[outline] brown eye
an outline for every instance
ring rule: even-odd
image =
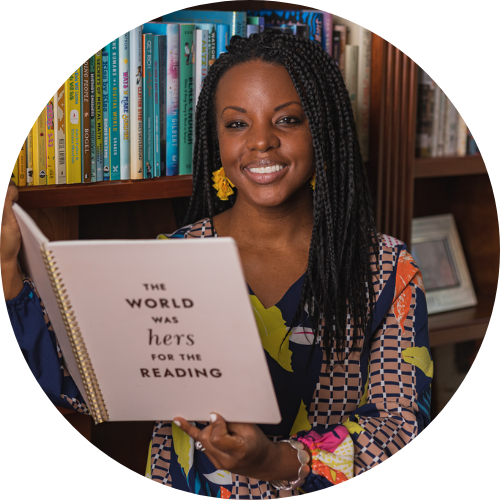
[[[286,116],[277,121],[277,124],[290,124],[295,125],[301,123],[301,121],[299,118],[291,116]]]
[[[233,122],[228,123],[230,124],[225,125],[225,128],[233,128],[233,129],[237,128],[241,128],[246,126],[247,125],[243,122],[239,121],[235,121]]]

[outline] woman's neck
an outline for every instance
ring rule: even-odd
[[[240,245],[264,246],[268,248],[283,248],[291,245],[304,244],[309,245],[313,226],[313,210],[312,197],[309,192],[306,196],[296,197],[285,205],[277,207],[256,207],[243,200],[237,200],[232,208],[220,214],[214,218],[215,230],[219,236],[232,236]]]

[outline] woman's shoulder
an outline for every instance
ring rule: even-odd
[[[387,283],[393,281],[397,272],[398,264],[401,257],[407,254],[407,247],[405,243],[398,239],[389,235],[379,233],[377,236],[377,242],[375,246],[375,252],[372,256],[372,269],[374,276],[374,285],[379,294]]]
[[[158,239],[188,238],[197,238],[212,237],[217,236],[214,231],[212,222],[210,218],[205,218],[191,224],[189,224],[178,229],[174,232],[170,234],[162,234],[158,235]]]

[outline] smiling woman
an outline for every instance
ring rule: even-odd
[[[223,498],[275,498],[319,490],[363,473],[394,454],[428,425],[432,373],[424,293],[420,272],[401,241],[378,233],[373,220],[369,191],[359,148],[350,100],[340,72],[330,56],[312,41],[279,32],[268,31],[248,38],[233,37],[227,50],[210,68],[198,100],[193,161],[193,189],[185,226],[164,238],[203,238],[231,236],[238,246],[250,297],[283,420],[278,425],[256,425],[224,421],[224,415],[211,414],[209,423],[190,423],[180,417],[171,422],[156,422],[151,442],[147,473],[153,480],[185,491]],[[2,270],[13,280],[3,280],[11,318],[25,351],[33,354],[33,343],[39,338],[51,338],[29,279],[22,285],[13,266],[20,242],[10,206],[17,193],[10,189],[2,229]],[[60,377],[43,386],[48,393],[62,395],[78,407],[80,398],[75,386]],[[47,345],[45,357],[57,361],[53,346]],[[223,320],[225,303],[215,313]],[[34,341],[21,333],[32,330]],[[37,364],[43,356],[35,355]]]

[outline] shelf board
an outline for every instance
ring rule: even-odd
[[[191,195],[192,189],[192,175],[166,177],[144,180],[110,181],[84,184],[58,185],[27,187],[19,187],[19,198],[18,202],[24,209],[37,208],[62,207],[124,202],[168,198],[186,197]]]
[[[474,156],[452,157],[424,158],[416,158],[414,165],[414,178],[420,178],[443,177],[482,174],[487,174],[487,170],[481,155],[472,155]]]
[[[436,314],[429,315],[428,320],[429,324],[430,346],[434,347],[462,342],[472,340],[482,339],[486,333],[493,307],[495,296],[478,296],[478,302],[477,306]]]

